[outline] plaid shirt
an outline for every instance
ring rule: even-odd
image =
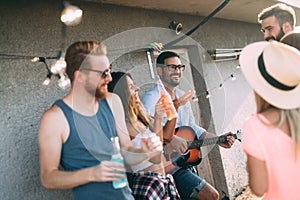
[[[164,200],[179,200],[180,198],[179,194],[176,188],[174,180],[172,176],[173,175],[168,174],[165,176],[159,173],[153,172],[138,172],[140,173],[135,173],[133,179],[133,184],[132,188],[133,194],[136,200],[159,200],[157,199]]]

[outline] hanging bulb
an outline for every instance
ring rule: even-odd
[[[229,75],[231,76],[231,80],[233,81],[237,79],[236,78],[233,74]]]
[[[50,84],[51,80],[50,78],[46,77],[43,82],[43,86],[44,85],[46,86]]]
[[[65,90],[65,89],[69,88],[69,87],[71,84],[70,79],[64,74],[58,74],[59,76],[58,85],[60,88]]]
[[[53,74],[57,74],[64,73],[64,72],[66,68],[66,63],[63,57],[60,57],[59,59],[54,62],[51,66],[51,69],[50,69]]]
[[[219,85],[219,89],[221,89],[223,85],[221,82]]]
[[[46,62],[46,58],[44,57],[35,57],[30,61],[35,62]]]
[[[30,61],[35,62],[39,62],[40,61],[39,57],[35,57]]]
[[[47,76],[46,77],[43,82],[44,83],[42,84],[46,86],[50,84],[51,80],[51,72],[48,72]]]
[[[238,66],[235,68],[240,69],[240,65],[236,65]]]
[[[207,90],[206,92],[206,97],[207,99],[211,97],[211,96]]]
[[[83,11],[79,8],[76,6],[69,4],[65,2],[64,3],[64,8],[61,14],[61,16],[60,18],[63,23],[68,26],[73,26],[78,25],[81,21],[83,13]]]
[[[200,100],[196,97],[193,97],[192,100],[194,102],[198,102]]]

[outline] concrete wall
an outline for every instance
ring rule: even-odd
[[[149,77],[149,70],[145,52],[139,49],[147,47],[147,43],[156,41],[165,43],[177,37],[167,28],[171,20],[179,21],[184,24],[184,33],[199,23],[202,18],[198,16],[180,15],[175,13],[161,12],[76,1],[72,2],[81,7],[85,13],[81,24],[74,27],[68,27],[66,31],[66,38],[62,40],[61,33],[61,24],[59,20],[60,10],[60,1],[22,1],[0,1],[0,53],[29,56],[22,58],[0,57],[0,103],[1,107],[0,116],[0,199],[45,199],[71,199],[71,191],[47,191],[42,188],[39,181],[39,173],[37,131],[40,118],[44,110],[50,107],[53,102],[68,92],[58,88],[54,80],[48,87],[41,85],[46,75],[46,70],[43,64],[30,62],[32,56],[55,56],[60,49],[64,50],[70,44],[78,40],[105,40],[109,51],[111,60],[115,60],[115,69],[135,72],[135,79],[138,84],[144,84],[144,79],[139,73]],[[218,19],[213,19],[193,34],[189,40],[178,44],[176,48],[187,48],[194,61],[192,71],[196,90],[200,94],[207,89],[211,90],[212,97],[208,101],[199,94],[200,116],[200,123],[208,130],[220,134],[227,130],[233,130],[241,128],[243,121],[254,109],[250,90],[239,70],[236,71],[237,61],[230,61],[217,63],[210,60],[206,50],[217,48],[241,48],[247,44],[262,39],[258,25]],[[214,147],[207,158],[211,168],[212,176],[207,179],[212,181],[219,191],[229,192],[231,198],[247,184],[247,175],[245,171],[244,157],[238,141],[231,150],[225,150]],[[116,59],[125,53],[138,48],[137,53],[125,55],[127,62],[123,64]],[[234,82],[225,80],[234,71],[237,78]],[[221,89],[213,89],[221,83],[225,83]],[[201,163],[198,169],[205,168]],[[61,47],[63,41],[66,45]],[[149,29],[145,27],[155,27]],[[197,51],[192,50],[196,47]],[[200,75],[196,75],[199,71]]]

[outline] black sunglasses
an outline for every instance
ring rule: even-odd
[[[168,65],[164,65],[164,67],[167,67],[169,71],[175,72],[178,68],[180,71],[184,71],[185,69],[185,65],[178,65],[170,64]]]
[[[83,71],[81,70],[96,72],[100,74],[102,78],[106,78],[111,72],[112,68],[111,70],[111,65],[110,67],[103,71],[99,70],[92,69],[86,68],[82,68],[79,70]]]

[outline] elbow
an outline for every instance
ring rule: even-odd
[[[48,182],[41,178],[40,180],[41,182],[42,187],[45,189],[49,190],[53,189],[49,183],[48,185]]]
[[[254,189],[250,187],[251,191],[254,195],[258,197],[262,197],[265,193],[261,191]]]
[[[41,184],[44,189],[51,190],[56,189],[50,182],[46,176],[41,174],[40,176],[40,180]]]
[[[251,190],[252,193],[258,197],[261,197],[265,194],[266,190],[266,189],[262,187],[258,187],[257,185],[254,185],[250,183],[249,186]]]
[[[148,161],[152,162],[154,164],[160,164],[162,160],[161,157],[160,153],[159,155],[155,156]]]

